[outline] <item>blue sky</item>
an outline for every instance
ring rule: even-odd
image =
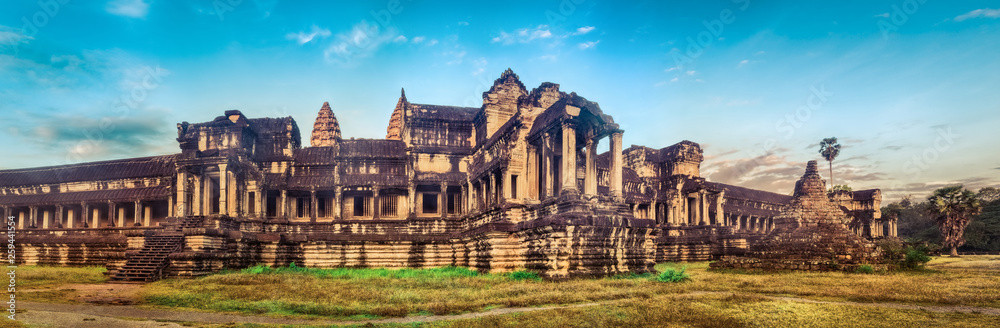
[[[303,131],[308,132],[323,101],[330,101],[346,137],[382,138],[401,87],[411,102],[479,107],[482,93],[510,66],[530,89],[547,80],[596,102],[625,129],[624,143],[660,148],[686,139],[701,143],[707,156],[701,172],[711,180],[788,193],[809,159],[818,159],[818,141],[836,135],[844,147],[834,166],[834,179],[858,189],[882,188],[890,202],[905,194],[924,195],[937,186],[960,183],[973,188],[1000,184],[1000,73],[1000,4],[995,1],[684,1],[619,3],[578,0],[489,3],[411,1],[327,2],[312,4],[258,0],[176,1],[134,0],[94,1],[45,0],[3,3],[0,15],[0,140],[4,145],[0,169],[177,153],[175,123],[208,121],[228,109],[239,109],[251,117],[293,116]]]

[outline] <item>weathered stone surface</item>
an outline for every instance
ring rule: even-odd
[[[846,227],[850,219],[827,195],[825,183],[817,172],[816,161],[810,161],[804,175],[796,184],[793,201],[775,219],[775,228],[763,239],[751,245],[745,258],[726,258],[711,265],[717,268],[746,268],[776,270],[851,270],[862,264],[876,265],[882,263],[880,251],[871,241],[857,235]]]
[[[622,149],[623,130],[598,104],[548,81],[529,91],[510,68],[483,94],[482,107],[464,107],[411,103],[402,91],[383,139],[343,139],[330,103],[324,103],[314,122],[309,147],[304,147],[294,118],[249,118],[232,109],[208,122],[177,124],[179,153],[172,155],[28,169],[0,171],[0,210],[26,233],[19,262],[71,265],[104,263],[112,268],[125,267],[115,274],[133,274],[157,247],[175,249],[169,257],[155,257],[166,276],[195,276],[258,264],[324,267],[429,267],[457,265],[495,272],[529,269],[554,279],[650,271],[654,262],[707,260],[746,253],[749,245],[755,254],[774,257],[782,247],[793,247],[810,268],[822,255],[846,263],[868,260],[867,243],[838,227],[849,221],[856,234],[871,238],[892,234],[894,226],[879,216],[880,192],[873,190],[834,195],[835,206],[826,197],[816,171],[800,184],[798,198],[709,181],[699,175],[704,153],[698,144],[687,140],[659,149],[637,146]],[[782,235],[783,245],[758,241],[770,235]],[[766,258],[739,260],[754,265]]]

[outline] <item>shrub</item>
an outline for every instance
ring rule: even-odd
[[[870,274],[874,273],[874,269],[871,265],[865,264],[861,264],[855,271],[856,273],[865,274]]]
[[[922,268],[925,264],[932,259],[927,255],[927,249],[924,247],[915,247],[911,246],[906,248],[906,253],[905,258],[901,265],[904,268],[913,270]]]
[[[520,270],[522,271],[515,271],[508,274],[508,276],[511,280],[518,281],[528,280],[541,281],[542,279],[537,273],[526,271]]]
[[[685,273],[686,269],[686,265],[679,270],[672,268],[668,268],[659,275],[656,279],[656,281],[661,282],[681,282],[686,281],[690,279],[689,275]]]

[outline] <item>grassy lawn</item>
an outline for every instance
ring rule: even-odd
[[[74,290],[61,287],[71,284],[99,284],[106,281],[104,274],[107,270],[102,267],[57,267],[35,266],[18,266],[17,271],[17,287],[19,300],[36,302],[63,303],[71,302]]]
[[[665,263],[656,266],[657,270],[685,268],[691,279],[681,283],[663,283],[650,276],[541,281],[528,274],[480,274],[464,268],[444,268],[419,270],[267,268],[257,267],[235,272],[226,272],[195,279],[168,279],[143,286],[139,302],[152,307],[304,318],[351,319],[391,318],[418,315],[451,315],[501,308],[572,304],[599,302],[596,306],[497,315],[480,318],[444,321],[420,325],[411,324],[386,326],[462,326],[483,327],[506,326],[662,326],[761,327],[788,326],[882,326],[905,327],[948,326],[998,326],[999,317],[977,314],[956,314],[832,304],[817,304],[768,299],[763,296],[786,296],[828,301],[879,302],[945,306],[958,305],[1000,308],[1000,256],[965,256],[961,258],[934,258],[923,271],[865,274],[830,272],[825,273],[795,272],[762,273],[708,270],[708,262],[683,264]],[[60,271],[75,272],[73,283],[101,283],[104,278],[98,269],[32,268],[38,280],[30,284],[57,291],[59,283],[67,283]],[[266,327],[254,325],[236,325],[240,327]]]
[[[890,302],[929,305],[960,305],[1000,307],[1000,271],[990,266],[1000,262],[1000,257],[968,256],[960,259],[937,258],[928,264],[928,271],[864,274],[832,272],[826,273],[789,272],[775,273],[750,273],[709,271],[707,262],[685,264],[692,280],[684,283],[661,283],[647,277],[623,279],[578,279],[557,282],[512,279],[506,275],[480,274],[461,268],[448,268],[425,270],[346,269],[263,272],[259,269],[219,274],[192,280],[169,279],[148,285],[142,293],[147,304],[198,310],[286,316],[315,316],[358,319],[430,314],[442,315],[481,311],[501,307],[518,307],[622,300],[645,303],[664,295],[701,291],[728,292],[751,295],[789,296],[831,301]],[[659,264],[656,269],[678,268],[678,264]],[[808,307],[830,307],[826,305],[801,305]]]

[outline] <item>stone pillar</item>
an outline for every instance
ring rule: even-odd
[[[27,216],[23,210],[22,211],[18,211],[18,229],[23,229],[26,227],[30,227],[31,225],[29,221],[30,221],[30,209],[28,215]]]
[[[486,193],[487,197],[486,207],[488,208],[496,204],[496,198],[497,198],[495,190],[496,188],[496,176],[493,172],[489,172],[489,184],[488,188],[483,189],[488,189]]]
[[[670,203],[668,200],[666,211],[667,218],[667,222],[672,225],[673,225],[677,224],[676,219],[675,213],[674,212],[674,208]]]
[[[37,222],[37,207],[33,206],[29,206],[27,222],[28,222],[27,226],[30,228],[36,228],[38,227]]]
[[[521,184],[526,186],[521,188],[527,192],[522,195],[519,192],[519,196],[530,199],[539,199],[538,194],[538,179],[541,172],[538,172],[537,153],[534,147],[529,144],[526,147],[526,173],[525,181]]]
[[[541,153],[542,169],[540,173],[541,184],[541,188],[539,191],[539,199],[544,199],[553,195],[553,187],[552,182],[553,174],[551,141],[551,137],[549,133],[545,133],[542,138],[542,149]]]
[[[80,216],[81,216],[82,227],[85,228],[89,228],[89,224],[91,215],[89,206],[90,205],[85,202],[81,202],[81,212]]]
[[[441,182],[440,184],[439,205],[438,207],[442,218],[447,217],[447,186],[448,188],[447,182]]]
[[[589,195],[597,195],[597,167],[596,163],[597,149],[596,150],[597,143],[591,138],[587,138],[585,146],[585,184],[584,182],[585,187],[584,194]],[[656,216],[654,213],[654,220]]]
[[[724,190],[717,194],[716,195],[716,224],[720,224],[725,225],[725,217],[724,212],[723,205],[725,201],[725,192]]]
[[[335,219],[341,219],[341,211],[343,202],[342,197],[342,190],[339,186],[335,188],[334,202],[333,206],[334,214]]]
[[[707,200],[707,195],[705,190],[701,190],[699,194],[700,202],[700,216],[699,214],[700,219],[699,224],[704,225],[708,224],[709,214]]]
[[[648,212],[649,212],[649,216],[648,218],[653,220],[656,223],[661,223],[657,221],[658,216],[657,209],[657,203],[654,199],[650,204]]]
[[[99,209],[98,207],[94,207],[91,214],[92,228],[99,228],[100,215],[99,214]]]
[[[318,214],[318,206],[317,201],[316,192],[314,189],[310,191],[310,204],[309,208],[310,218],[310,222],[316,222]]]
[[[194,174],[194,191],[192,197],[193,204],[191,210],[187,211],[192,215],[198,216],[203,215],[202,208],[201,204],[204,202],[204,196],[202,191],[204,188],[204,177],[202,173]]]
[[[416,189],[415,184],[411,181],[408,185],[408,205],[409,215],[415,215],[416,213],[415,206],[416,208]]]
[[[168,211],[167,216],[170,217],[174,217],[176,216],[175,205],[174,197],[167,196],[168,206]]]
[[[187,190],[187,172],[183,169],[178,171],[177,175],[176,188],[177,191],[176,196],[176,205],[177,207],[174,216],[182,217],[188,215],[188,210],[186,209],[190,206],[187,202],[187,196],[186,198]]]
[[[280,206],[278,216],[282,218],[288,218],[287,196],[287,190],[282,189],[281,192]]]
[[[380,191],[378,187],[373,187],[373,196],[372,200],[373,208],[373,219],[380,219],[381,215],[380,210],[380,204],[379,195]]]
[[[54,215],[53,226],[56,228],[64,228],[63,220],[64,216],[64,209],[63,205],[56,205],[56,209]]]
[[[135,206],[133,218],[134,222],[134,226],[140,226],[141,222],[140,218],[142,214],[142,204],[140,200],[136,200],[135,202],[134,200],[134,208]]]
[[[121,228],[126,226],[125,220],[126,220],[125,210],[127,205],[123,206],[116,207],[118,211],[117,215],[116,213],[117,217],[116,227],[120,227]]]
[[[262,188],[258,188],[257,191],[256,201],[257,203],[256,210],[258,210],[254,214],[263,219],[266,215],[267,198],[267,194],[266,190]]]
[[[509,168],[507,169],[502,169],[501,174],[502,186],[500,194],[503,200],[511,199],[513,197],[512,193],[513,185],[511,182],[512,178]]]
[[[152,211],[152,205],[148,205],[143,207],[143,226],[151,226],[151,219],[152,215],[151,211]]]
[[[467,195],[466,195],[468,188],[465,184],[459,187],[461,188],[460,192],[460,200],[455,203],[463,205],[458,208],[457,207],[455,212],[459,215],[462,214],[466,207],[465,206],[465,200],[467,199]]]
[[[218,164],[219,172],[219,208],[220,214],[225,215],[229,214],[228,202],[229,204],[229,174],[227,169],[228,165],[226,164]]]
[[[622,165],[623,161],[622,156],[622,131],[611,133],[610,138],[610,152],[611,160],[609,172],[609,191],[612,196],[618,198],[622,197]]]
[[[576,171],[576,133],[574,125],[566,122],[562,123],[562,147],[561,180],[561,190],[560,194],[573,194],[578,193]]]
[[[68,208],[70,209],[66,209],[67,222],[66,227],[71,229],[76,227],[75,226],[76,217],[76,210],[72,208]]]

